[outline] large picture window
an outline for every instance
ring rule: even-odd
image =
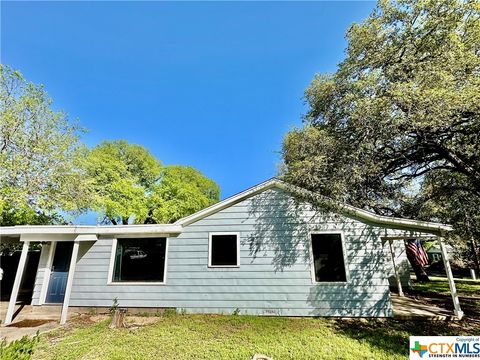
[[[311,235],[314,275],[315,282],[346,282],[346,276],[345,263],[342,242],[342,236],[338,233],[320,233]]]
[[[138,238],[134,239],[117,239],[117,243],[114,262],[113,282],[164,282],[166,247],[166,238]]]
[[[240,261],[239,250],[239,238],[238,233],[211,233],[209,241],[209,267],[238,267]]]

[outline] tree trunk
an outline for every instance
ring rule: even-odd
[[[124,321],[127,310],[128,309],[116,309],[113,313],[112,320],[110,326],[110,328],[125,328],[125,323]]]
[[[473,256],[473,258],[476,270],[480,277],[480,258],[479,256],[477,244],[475,239],[472,237],[471,241],[471,245]]]

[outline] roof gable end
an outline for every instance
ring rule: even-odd
[[[351,206],[351,205],[336,203],[340,213],[346,214],[370,223],[389,228],[404,229],[410,229],[437,234],[439,233],[453,230],[453,228],[449,225],[403,218],[388,217],[376,214],[372,212]],[[291,193],[298,192],[306,192],[313,194],[312,192],[286,183],[276,178],[272,178],[230,197],[220,202],[181,219],[173,223],[177,225],[187,226],[204,218],[236,204],[244,200],[254,196],[272,188],[279,188],[287,191]]]

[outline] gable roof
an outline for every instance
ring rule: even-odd
[[[263,192],[273,188],[278,188],[293,193],[307,193],[315,196],[319,195],[312,192],[286,183],[276,178],[272,178],[228,198],[222,201],[179,220],[172,224],[130,225],[98,225],[94,226],[74,225],[27,225],[0,227],[0,236],[10,236],[44,234],[73,234],[78,235],[93,234],[98,236],[107,235],[124,235],[163,234],[167,236],[174,236],[179,235],[184,227]],[[336,203],[339,212],[369,223],[387,228],[410,230],[437,234],[453,230],[450,225],[409,219],[383,216],[345,204]]]
[[[177,221],[173,224],[185,226],[189,225],[211,215],[272,188],[278,188],[290,192],[304,192],[315,195],[314,193],[289,184],[276,178],[272,178],[230,197],[222,201]],[[379,215],[369,211],[354,207],[350,205],[337,203],[337,207],[344,213],[367,222],[390,228],[396,228],[430,232],[437,233],[449,231],[454,229],[449,225],[403,218],[390,217]]]

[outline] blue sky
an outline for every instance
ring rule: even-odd
[[[1,2],[1,61],[19,70],[31,81],[43,84],[54,101],[54,106],[65,111],[90,131],[82,139],[91,147],[103,140],[122,139],[144,145],[165,164],[181,164],[193,166],[219,183],[224,198],[275,175],[281,159],[279,153],[283,136],[290,129],[301,124],[301,116],[305,111],[303,92],[316,72],[334,72],[337,64],[342,60],[346,44],[344,35],[351,23],[360,21],[370,13],[374,6],[372,2],[74,2]]]

